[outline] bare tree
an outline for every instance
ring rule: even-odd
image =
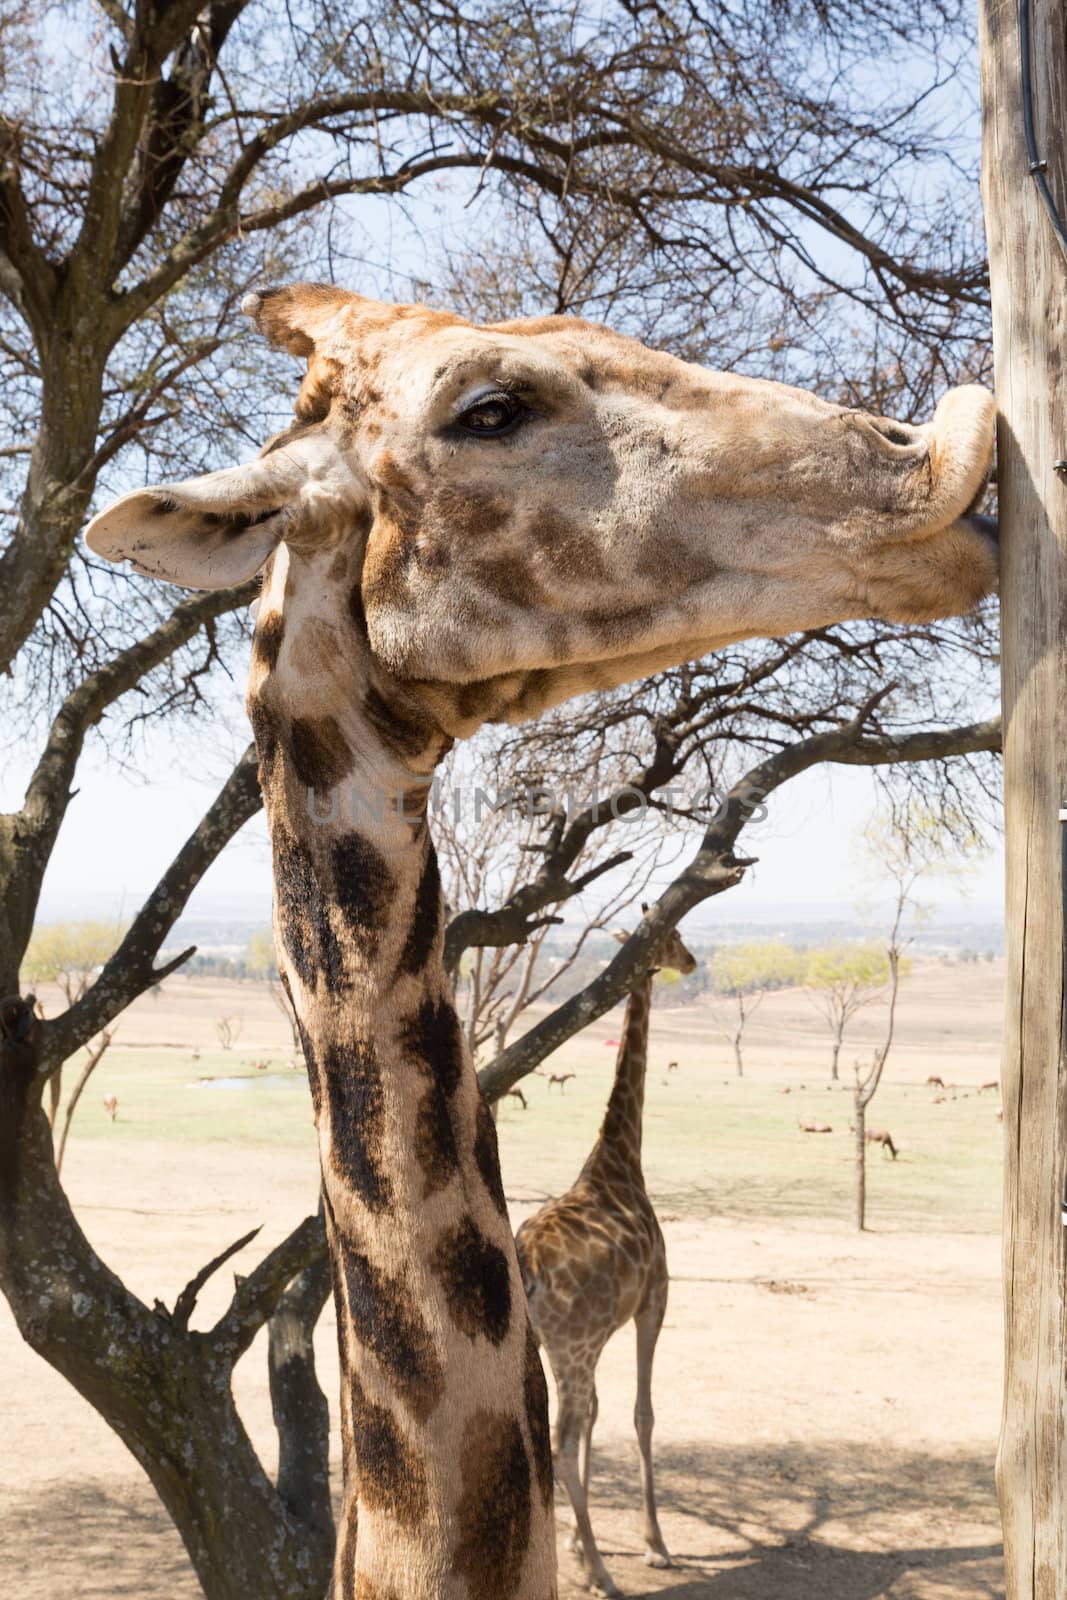
[[[90,919],[77,922],[62,922],[38,927],[30,941],[23,962],[23,975],[33,983],[50,982],[58,986],[69,1009],[84,996],[104,962],[112,953],[123,931],[121,926]],[[56,1152],[56,1173],[61,1171],[72,1119],[79,1100],[90,1078],[113,1040],[115,1028],[103,1028],[96,1038],[83,1041],[86,1058],[66,1105]],[[62,1063],[49,1078],[49,1122],[55,1132],[62,1091]],[[38,996],[37,1009],[39,1016],[44,1017],[46,1009]]]
[[[827,1021],[832,1036],[831,1080],[839,1081],[839,1059],[846,1028],[858,1011],[871,1004],[883,994],[895,977],[884,946],[875,940],[851,943],[840,943],[810,952],[805,973],[805,984],[812,999]]]
[[[867,845],[893,884],[892,917],[884,957],[887,974],[887,1015],[884,1039],[874,1051],[869,1065],[854,1064],[853,1125],[855,1150],[854,1228],[862,1232],[866,1227],[866,1185],[867,1109],[880,1085],[893,1042],[900,983],[905,971],[905,953],[911,937],[904,937],[905,918],[919,910],[914,890],[922,877],[934,870],[947,870],[949,849],[964,857],[981,847],[981,840],[966,817],[947,808],[934,815],[926,806],[913,804],[895,808],[884,822],[872,824],[867,833]],[[895,1160],[896,1153],[891,1140],[889,1146]]]
[[[740,944],[722,947],[715,953],[711,968],[712,981],[717,993],[730,997],[733,1003],[733,1021],[726,1034],[733,1048],[737,1077],[743,1076],[742,1043],[746,1026],[768,992],[795,981],[801,973],[803,963],[798,953],[780,941],[749,941]]]
[[[225,1051],[230,1051],[242,1032],[242,1022],[240,1018],[235,1019],[227,1014],[216,1019],[215,1029],[221,1048]]]
[[[634,827],[634,811],[619,812],[615,796],[623,783],[617,758],[603,757],[585,773],[581,794],[560,791],[551,774],[530,771],[523,739],[511,742],[502,756],[483,739],[464,752],[464,763],[447,762],[438,777],[433,817],[447,904],[458,918],[487,902],[509,903],[531,876],[537,863],[551,864],[576,807],[596,804],[603,793],[603,817],[581,839],[564,876],[557,877],[539,914],[530,920],[521,940],[487,947],[475,942],[453,975],[462,1022],[475,1061],[489,1044],[499,1054],[518,1019],[573,974],[593,936],[607,929],[644,894],[652,874],[667,865],[679,846],[666,829]],[[477,775],[492,769],[496,780],[487,788]],[[565,905],[573,912],[569,921],[561,914]],[[545,943],[557,929],[550,948]]]

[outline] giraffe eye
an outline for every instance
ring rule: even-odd
[[[468,434],[484,437],[499,437],[512,431],[527,415],[526,410],[515,396],[502,389],[483,395],[457,417],[457,425]]]

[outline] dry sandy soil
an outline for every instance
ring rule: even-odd
[[[593,1516],[607,1562],[625,1593],[702,1600],[969,1600],[1003,1595],[992,1473],[1001,1376],[995,1096],[975,1097],[977,1084],[996,1075],[1001,968],[929,965],[910,979],[883,1112],[902,1139],[901,1163],[871,1162],[873,1232],[859,1237],[848,1231],[847,1100],[825,1087],[826,1045],[816,1016],[801,996],[772,997],[757,1016],[745,1085],[736,1084],[710,1007],[658,1012],[646,1136],[650,1186],[664,1222],[674,1284],[655,1377],[657,1467],[663,1526],[675,1568],[653,1573],[640,1562],[631,1333],[624,1329],[607,1349],[600,1371],[601,1408],[594,1453]],[[306,1100],[295,1075],[271,1093],[260,1076],[247,1096],[209,1093],[197,1077],[247,1073],[257,1051],[285,1059],[282,1025],[259,990],[177,981],[130,1013],[71,1144],[66,1175],[73,1202],[94,1244],[140,1296],[169,1301],[220,1244],[263,1222],[261,1238],[234,1265],[243,1271],[314,1205],[315,1167]],[[4,1307],[0,1315],[0,1593],[26,1600],[194,1600],[200,1592],[175,1534],[133,1461],[87,1405],[21,1344]],[[532,1080],[528,1113],[510,1102],[500,1116],[504,1171],[516,1223],[572,1177],[593,1136],[610,1077],[617,1014],[566,1047],[562,1058],[578,1075],[564,1093]],[[273,1444],[261,1343],[238,1368],[239,1402],[268,1463]],[[796,1114],[812,1108],[838,1124],[833,1138],[806,1139],[795,1130]],[[242,1013],[242,1038],[226,1057],[216,1050],[214,1018]],[[929,1071],[959,1083],[958,1098],[934,1107],[924,1083]],[[325,1386],[332,1390],[333,1326],[325,1317],[318,1335]],[[206,1326],[223,1306],[225,1282],[205,1291],[197,1320]],[[576,1600],[576,1567],[561,1547],[562,1597]],[[98,1098],[111,1087],[120,1095],[120,1122],[106,1124]],[[877,1035],[874,1012],[855,1035],[856,1053]]]

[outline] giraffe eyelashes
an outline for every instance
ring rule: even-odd
[[[456,426],[468,435],[485,438],[490,437],[498,438],[513,432],[531,415],[530,411],[515,395],[504,389],[495,389],[479,396],[465,407],[456,419]]]

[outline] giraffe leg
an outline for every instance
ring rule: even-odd
[[[588,1499],[591,1459],[591,1438],[598,1414],[598,1398],[594,1380],[594,1385],[585,1422],[580,1441],[579,1465],[583,1489]]]
[[[578,1469],[583,1491],[588,1505],[588,1497],[591,1463],[591,1437],[598,1413],[598,1397],[594,1384],[589,1406],[581,1431],[579,1441]],[[580,1551],[581,1544],[576,1517],[566,1541],[566,1547],[576,1553]]]
[[[580,1560],[588,1587],[592,1592],[609,1597],[618,1597],[622,1594],[611,1578],[598,1551],[589,1516],[587,1498],[579,1465],[579,1450],[582,1434],[589,1425],[594,1389],[592,1370],[557,1374],[558,1410],[556,1429],[556,1471],[570,1499],[574,1515],[573,1547]]]
[[[640,1455],[644,1517],[645,1562],[658,1569],[672,1565],[659,1527],[655,1499],[652,1454],[652,1437],[654,1418],[651,1395],[651,1381],[654,1352],[666,1310],[667,1291],[665,1282],[660,1290],[652,1295],[635,1317],[637,1341],[637,1394],[634,1417]]]

